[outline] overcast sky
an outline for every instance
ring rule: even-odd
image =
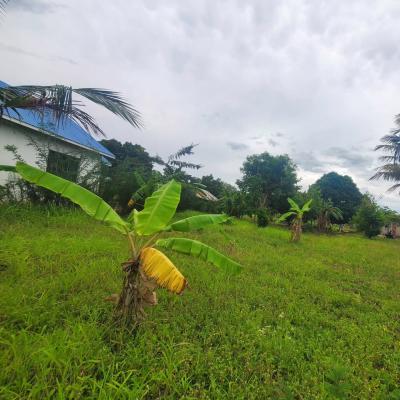
[[[78,87],[104,87],[120,91],[143,115],[145,129],[139,131],[98,107],[89,107],[109,137],[141,144],[153,155],[165,156],[190,143],[200,143],[192,160],[204,165],[199,175],[210,173],[231,183],[240,177],[240,167],[247,155],[267,151],[273,154],[289,154],[297,164],[302,186],[306,188],[324,173],[334,170],[351,176],[362,191],[369,191],[378,197],[381,204],[400,210],[400,195],[386,192],[389,184],[368,181],[378,163],[378,154],[372,150],[382,136],[393,128],[393,117],[400,112],[400,45],[400,0],[332,0],[187,1],[115,0],[111,2],[90,0],[10,0],[6,14],[0,21],[0,79],[12,84],[66,84]]]

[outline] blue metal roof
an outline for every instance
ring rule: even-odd
[[[14,122],[20,122],[31,126],[35,129],[39,129],[60,139],[77,144],[79,146],[83,146],[108,157],[115,158],[115,156],[106,148],[94,139],[91,135],[75,122],[69,118],[60,124],[55,123],[51,112],[46,112],[42,115],[26,109],[18,109],[19,115],[9,108],[5,114],[5,115],[17,121]],[[0,81],[0,87],[9,87],[7,83]]]

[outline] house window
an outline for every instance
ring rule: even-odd
[[[46,171],[71,181],[76,182],[78,177],[80,160],[77,158],[66,154],[51,150],[49,150],[47,161],[47,167]]]

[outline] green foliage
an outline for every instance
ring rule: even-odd
[[[395,223],[400,224],[400,214],[397,212],[388,208],[389,207],[382,207],[381,210],[383,217],[384,224],[393,223]]]
[[[128,142],[123,144],[114,139],[109,140],[102,140],[100,143],[110,150],[117,158],[111,161],[111,166],[103,165],[102,172],[102,177],[99,191],[101,196],[114,207],[118,209],[121,213],[126,214],[129,210],[128,203],[134,193],[143,188],[143,179],[148,185],[147,196],[151,194],[155,188],[155,183],[161,181],[160,173],[152,172],[153,164],[153,160],[141,145],[135,145]],[[143,207],[145,198],[138,198],[139,202],[136,206],[140,209]]]
[[[256,211],[257,225],[260,227],[265,227],[269,224],[270,220],[270,216],[267,208],[260,208]]]
[[[57,193],[78,205],[90,216],[98,220],[108,224],[122,233],[126,234],[128,230],[128,226],[108,204],[98,196],[86,189],[74,183],[21,162],[17,162],[16,166],[16,170],[23,178],[29,182]]]
[[[188,232],[191,231],[201,229],[209,225],[219,224],[225,222],[230,218],[226,215],[220,214],[208,214],[204,215],[198,215],[189,217],[176,222],[172,223],[168,229],[174,231]]]
[[[281,222],[285,220],[291,216],[295,216],[296,218],[297,219],[302,220],[304,214],[310,211],[311,207],[312,199],[308,200],[300,209],[300,207],[293,199],[289,198],[287,200],[291,206],[288,212],[284,213],[278,220],[278,222]]]
[[[246,195],[243,193],[238,191],[234,191],[228,194],[227,194],[224,200],[224,207],[225,211],[228,215],[240,218],[250,212],[250,210],[246,200]]]
[[[214,215],[196,216],[175,222],[167,228],[168,224],[175,214],[180,199],[181,187],[180,183],[172,180],[162,186],[146,199],[143,210],[138,213],[135,209],[128,219],[130,224],[131,232],[128,223],[122,220],[116,212],[103,200],[98,196],[74,183],[18,161],[15,169],[25,180],[60,194],[81,207],[87,214],[100,221],[107,223],[121,232],[128,235],[130,241],[132,254],[134,259],[140,255],[141,247],[137,248],[134,244],[135,237],[132,233],[139,236],[154,235],[166,229],[186,232],[192,229],[199,229],[206,226],[221,223],[227,221],[227,215]],[[171,239],[159,240],[156,244],[178,251],[197,256],[210,262],[219,267],[236,272],[241,266],[210,247],[196,241],[189,242],[185,239]],[[151,240],[144,246],[151,246]]]
[[[310,211],[311,207],[312,199],[308,200],[301,208],[293,199],[289,198],[288,197],[288,201],[291,207],[290,207],[289,211],[285,213],[279,218],[277,222],[282,222],[290,217],[294,217],[290,221],[292,234],[291,240],[295,242],[299,241],[301,237],[303,221],[303,215]]]
[[[296,216],[296,212],[294,211],[289,211],[283,214],[278,218],[277,223],[283,222],[284,221],[288,219],[289,217]]]
[[[78,209],[4,206],[0,207],[0,306],[1,312],[0,399],[199,399],[333,399],[339,397],[351,399],[399,399],[398,381],[400,357],[398,342],[400,240],[368,240],[359,235],[329,236],[304,233],[302,242],[295,246],[288,243],[288,231],[272,226],[262,230],[244,220],[193,233],[184,233],[186,237],[213,244],[218,251],[228,254],[246,266],[238,278],[230,279],[202,260],[171,252],[171,258],[189,281],[191,289],[178,296],[162,291],[159,296],[159,306],[146,311],[149,317],[135,335],[119,331],[111,315],[111,304],[103,301],[104,297],[117,291],[121,286],[120,255],[126,253],[126,240],[119,233],[91,219]],[[225,235],[229,236],[236,246],[227,243]]]
[[[159,239],[156,243],[157,246],[173,250],[177,252],[182,253],[196,257],[198,257],[222,269],[227,272],[235,274],[240,272],[242,270],[242,266],[222,254],[214,249],[196,240],[184,238],[170,238],[168,239]]]
[[[16,172],[15,166],[5,165],[0,165],[0,171],[12,172]]]
[[[172,179],[171,181],[165,184],[156,191],[149,197],[146,199],[144,209],[137,213],[134,228],[136,233],[143,235],[150,235],[160,231],[167,227],[168,224],[174,215],[180,199],[181,185]]]
[[[369,239],[380,234],[380,230],[384,223],[384,216],[380,208],[372,196],[368,195],[364,195],[361,204],[354,217],[353,220],[359,230],[365,234]]]
[[[273,211],[282,212],[285,210],[287,197],[294,196],[298,189],[298,179],[296,173],[296,167],[292,160],[286,155],[273,156],[266,152],[261,154],[248,156],[241,169],[243,176],[237,183],[239,187],[246,195],[246,201],[253,210],[260,208],[267,207]]]
[[[335,172],[331,172],[324,175],[311,186],[312,190],[319,190],[323,200],[332,202],[333,206],[339,208],[343,215],[343,222],[348,222],[352,217],[361,203],[362,197],[361,193],[352,179],[348,176],[342,176]]]
[[[400,115],[397,115],[395,121],[397,126],[390,134],[383,137],[381,139],[382,144],[376,146],[375,151],[382,151],[386,154],[380,157],[379,160],[386,163],[378,168],[376,172],[370,179],[382,179],[386,181],[394,183],[388,190],[391,191],[400,190]]]

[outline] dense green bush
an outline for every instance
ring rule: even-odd
[[[265,208],[260,208],[256,211],[257,225],[260,227],[265,227],[269,224],[270,220],[270,216],[268,210]]]
[[[225,197],[224,210],[228,215],[233,216],[240,218],[248,213],[248,208],[245,194],[241,192],[237,191],[230,194]]]
[[[375,201],[373,197],[367,194],[363,196],[361,204],[354,217],[353,221],[359,231],[363,232],[368,238],[371,238],[378,235],[382,226],[383,226],[384,222],[383,214],[381,209]]]

